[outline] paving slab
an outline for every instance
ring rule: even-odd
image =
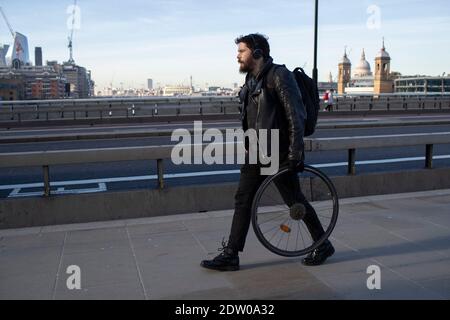
[[[250,228],[244,252],[240,254],[241,270],[237,272],[217,272],[201,268],[200,260],[213,258],[217,254],[223,238],[227,240],[233,212],[228,210],[159,217],[20,229],[0,230],[0,299],[187,299],[207,300],[212,299],[236,300],[243,299],[450,299],[450,189],[423,192],[341,199],[339,219],[331,238],[337,252],[321,266],[307,267],[301,264],[302,257],[288,258],[276,255],[264,248]],[[67,285],[69,266],[79,266],[81,289],[70,290]],[[367,285],[369,266],[379,266],[381,289],[370,290]]]

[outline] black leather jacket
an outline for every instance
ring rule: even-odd
[[[283,65],[273,64],[270,57],[256,78],[257,82],[255,90],[251,93],[249,89],[245,84],[242,88],[239,95],[240,101],[244,105],[241,109],[241,119],[244,131],[248,130],[247,126],[246,115],[247,99],[254,99],[258,107],[256,122],[256,130],[263,129],[279,129],[280,147],[280,160],[302,160],[304,148],[303,138],[304,134],[304,125],[306,118],[306,111],[303,103],[301,94],[293,74]],[[268,145],[268,149],[270,153],[270,139],[269,138]],[[248,80],[250,75],[247,75],[246,84]],[[270,131],[268,135],[270,138]]]

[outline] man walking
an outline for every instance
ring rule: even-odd
[[[237,57],[240,72],[246,74],[246,81],[240,93],[242,103],[241,118],[244,131],[251,129],[279,130],[279,157],[281,165],[288,165],[292,170],[292,174],[283,182],[284,187],[278,189],[291,190],[292,194],[297,190],[296,200],[304,205],[306,210],[304,221],[315,242],[325,233],[314,209],[308,202],[300,190],[296,170],[301,169],[303,165],[303,154],[304,148],[303,139],[306,111],[302,101],[301,94],[293,74],[283,65],[274,64],[270,54],[270,48],[267,38],[260,34],[250,34],[236,38],[235,42],[238,46],[238,53]],[[228,242],[223,242],[220,254],[211,260],[202,260],[201,266],[210,269],[224,271],[230,271],[239,270],[239,258],[238,253],[243,251],[246,238],[250,225],[252,200],[257,190],[266,177],[261,174],[261,163],[251,164],[247,162],[242,166],[238,190],[235,196],[235,209]],[[335,252],[331,243],[327,240],[302,260],[304,265],[320,265]]]

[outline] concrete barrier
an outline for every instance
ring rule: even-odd
[[[0,102],[0,122],[9,125],[26,122],[32,125],[36,120],[55,121],[61,119],[81,120],[86,119],[126,118],[137,116],[171,115],[173,116],[211,114],[219,114],[218,110],[224,114],[239,113],[239,105],[237,97],[147,97],[145,98],[120,98],[61,100],[26,101]],[[363,112],[396,110],[397,111],[415,110],[417,111],[450,110],[450,96],[418,96],[384,95],[379,97],[373,96],[339,96],[335,98],[334,112]],[[323,100],[320,105],[324,107]]]
[[[27,198],[5,199],[0,200],[0,229],[41,226],[49,225],[147,217],[230,209],[234,207],[234,195],[237,187],[236,183],[217,184],[177,187],[162,189],[153,189],[56,196],[48,198],[41,197]],[[396,172],[363,174],[355,176],[342,176],[330,177],[335,185],[340,198],[442,189],[450,187],[450,168],[440,168],[438,169],[426,169]],[[314,192],[322,192],[317,186],[315,181],[311,181],[312,189],[306,188],[305,193],[309,198],[315,197]]]

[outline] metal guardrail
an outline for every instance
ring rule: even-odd
[[[0,123],[35,121],[48,121],[62,119],[76,120],[87,119],[128,118],[150,117],[200,115],[216,115],[239,114],[239,105],[237,97],[147,97],[145,98],[120,98],[98,99],[56,100],[0,102]],[[333,111],[370,111],[433,110],[450,110],[450,95],[411,96],[397,95],[384,95],[380,96],[335,96]],[[321,100],[323,107],[325,106]]]
[[[434,95],[426,96],[401,96],[390,95],[386,96],[377,97],[371,96],[363,96],[353,97],[349,96],[335,97],[334,111],[379,111],[384,110],[388,111],[393,110],[435,110],[450,109],[450,96],[446,95],[438,96]]]
[[[148,98],[94,99],[60,100],[26,101],[16,101],[0,103],[0,122],[9,122],[14,121],[18,122],[42,120],[47,121],[62,119],[76,120],[85,119],[125,118],[142,117],[181,116],[187,115],[234,114],[239,114],[239,105],[236,97],[188,97],[184,98],[166,97],[152,97]]]
[[[92,149],[52,151],[19,152],[15,153],[0,153],[0,168],[40,166],[43,168],[43,173],[45,196],[50,196],[49,166],[52,165],[75,164],[103,162],[143,160],[157,160],[157,165],[158,185],[160,189],[164,189],[164,176],[163,161],[170,158],[174,145],[165,145],[163,146],[148,146]],[[368,136],[347,137],[333,138],[319,138],[305,139],[305,151],[348,150],[348,174],[352,175],[356,174],[356,148],[369,148],[403,146],[425,145],[425,168],[432,169],[433,147],[434,144],[441,144],[450,143],[450,132],[441,132],[439,133],[411,134]],[[203,148],[208,145],[204,143]]]

